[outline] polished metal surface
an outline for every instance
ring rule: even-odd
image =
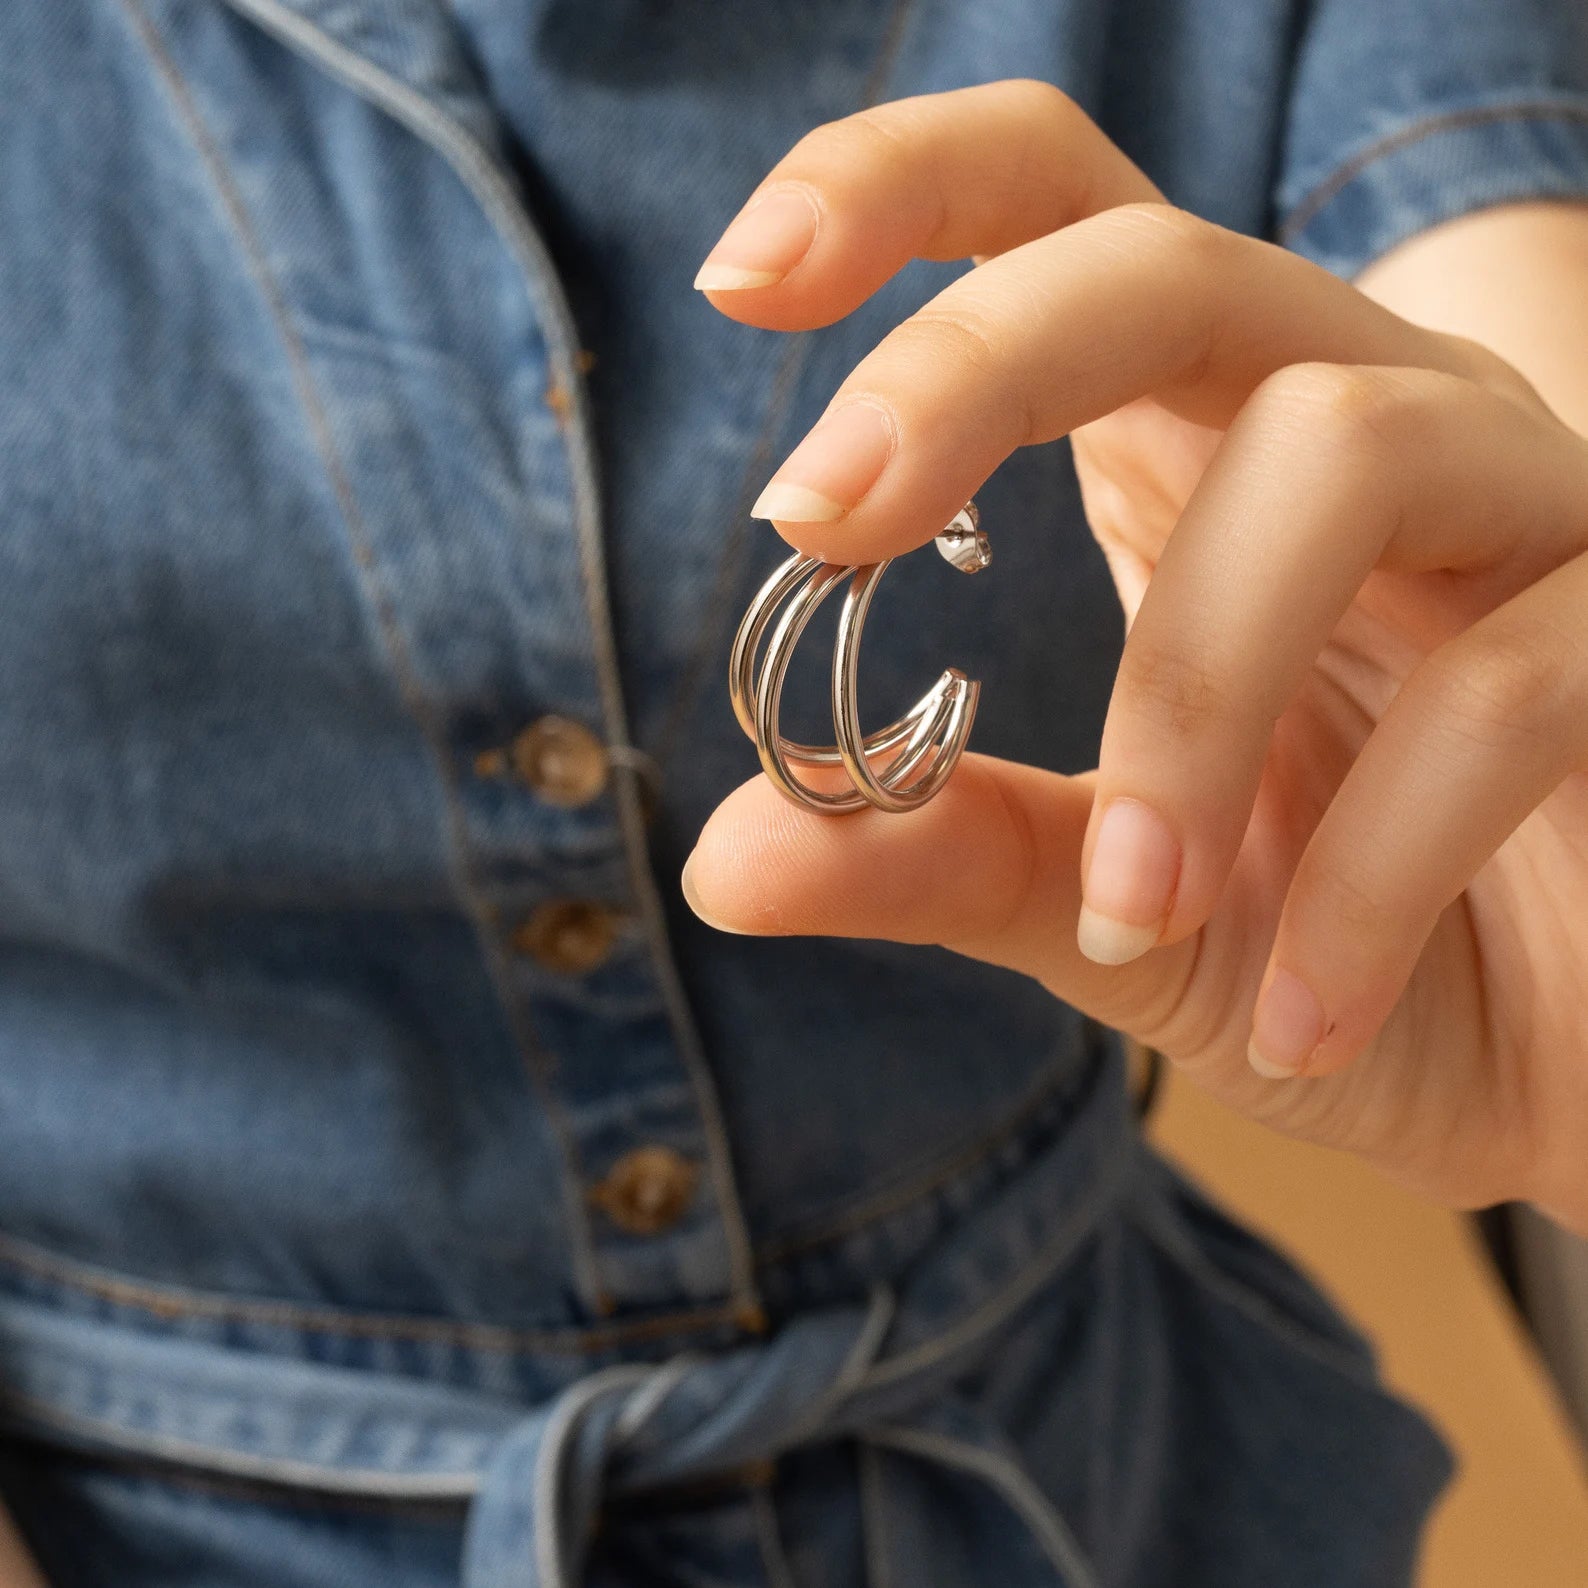
[[[510,939],[514,952],[539,962],[544,968],[564,975],[583,976],[596,969],[608,959],[623,925],[623,914],[608,906],[594,901],[579,899],[552,899],[539,904],[513,931]]]
[[[609,773],[609,754],[599,738],[581,723],[554,714],[541,717],[515,738],[508,753],[513,775],[549,804],[571,809],[589,805],[604,791]]]
[[[623,1229],[635,1235],[657,1235],[675,1227],[689,1209],[699,1181],[699,1167],[669,1145],[657,1144],[638,1147],[620,1157],[589,1193],[590,1201]]]
[[[975,573],[985,569],[991,561],[990,545],[986,532],[980,527],[979,514],[972,501],[935,537],[934,543],[941,555],[954,566],[964,572]]]
[[[900,719],[865,736],[859,722],[858,671],[861,637],[869,607],[890,560],[868,565],[843,566],[795,553],[776,570],[753,599],[735,637],[729,664],[730,697],[737,720],[755,743],[766,775],[789,800],[825,814],[841,814],[870,806],[896,814],[920,808],[942,788],[969,739],[981,685],[951,666]],[[784,738],[779,731],[782,692],[795,645],[820,604],[846,579],[848,586],[835,640],[831,692],[836,744],[817,747]],[[988,566],[991,551],[973,502],[968,504],[934,540],[941,555],[955,567],[973,574]],[[839,767],[846,771],[850,787],[831,790],[815,789],[794,770]],[[759,671],[756,658],[769,628],[771,633]]]

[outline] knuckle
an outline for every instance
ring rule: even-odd
[[[1139,278],[1142,292],[1171,295],[1183,306],[1176,335],[1176,386],[1194,391],[1215,361],[1225,322],[1214,286],[1231,268],[1232,251],[1248,241],[1200,217],[1161,200],[1139,200],[1106,210],[1085,225],[1094,229],[1090,235],[1128,271]]]
[[[900,325],[893,334],[914,355],[931,361],[926,367],[942,366],[967,368],[979,375],[997,378],[1006,372],[1008,360],[1002,337],[995,325],[982,314],[962,306],[953,308],[928,306]]]
[[[1005,80],[998,85],[1000,91],[1032,118],[1051,121],[1061,125],[1080,119],[1090,123],[1091,119],[1073,97],[1051,83],[1035,78],[1014,78]]]
[[[1238,715],[1237,706],[1224,680],[1205,664],[1181,648],[1149,643],[1135,635],[1127,644],[1120,671],[1118,689],[1130,709],[1144,714],[1177,740],[1197,739],[1211,728],[1230,723]]]
[[[1246,405],[1265,422],[1289,436],[1303,435],[1308,443],[1352,456],[1397,450],[1406,444],[1411,428],[1422,423],[1432,395],[1420,372],[1320,363],[1305,363],[1285,367],[1265,378]]]
[[[1322,908],[1322,913],[1340,933],[1360,951],[1364,945],[1382,940],[1390,924],[1388,903],[1374,885],[1375,868],[1360,870],[1344,861],[1344,857],[1323,855],[1305,867],[1296,880],[1297,891],[1305,889]]]
[[[829,194],[834,208],[864,215],[885,193],[902,202],[905,219],[894,240],[908,252],[935,255],[937,239],[949,222],[952,204],[944,185],[940,158],[934,157],[931,114],[924,100],[904,100],[871,107],[816,129],[798,144],[790,162]]]
[[[1201,217],[1163,201],[1141,200],[1111,208],[1099,219],[1124,247],[1133,251],[1165,255],[1177,270],[1210,268],[1224,258],[1231,234]]]
[[[887,341],[892,376],[915,393],[915,405],[942,410],[966,402],[967,392],[997,420],[1003,444],[1010,452],[1030,442],[1036,434],[1037,419],[1026,383],[1019,375],[1016,360],[995,317],[961,303],[955,306],[928,306],[897,327]],[[932,372],[930,382],[918,378],[922,370]]]
[[[873,107],[811,129],[795,144],[786,164],[805,173],[824,173],[827,180],[841,179],[846,173],[869,170],[891,178],[903,176],[910,167],[915,139],[913,126],[890,112],[898,107]]]
[[[898,393],[902,405],[929,429],[960,414],[967,404],[975,405],[998,435],[1000,446],[1011,452],[1033,440],[1037,420],[1029,383],[998,315],[974,304],[931,304],[897,326],[857,371],[853,380],[871,390]]]
[[[801,135],[789,150],[779,167],[804,170],[825,164],[830,150],[844,137],[843,122],[828,122],[820,124]]]
[[[916,141],[917,131],[915,119],[903,105],[869,107],[831,125],[835,134],[848,137],[875,156],[885,159],[901,159],[911,151]]]
[[[1436,650],[1424,664],[1423,701],[1435,716],[1457,731],[1468,733],[1483,743],[1532,737],[1545,728],[1562,685],[1561,663],[1540,633],[1509,625],[1494,628],[1473,643]]]

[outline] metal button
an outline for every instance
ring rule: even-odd
[[[551,714],[538,720],[515,738],[509,752],[515,774],[546,802],[565,807],[580,807],[596,799],[605,787],[609,772],[609,760],[605,747],[591,731],[578,722]]]
[[[483,776],[497,776],[509,771],[548,804],[575,809],[591,803],[604,791],[611,764],[604,744],[589,729],[572,719],[547,714],[519,733],[506,750],[486,751],[475,759],[476,771]]]
[[[512,933],[513,949],[556,972],[578,975],[594,970],[608,958],[624,918],[619,912],[589,900],[552,900],[539,905]]]
[[[632,1150],[616,1161],[604,1179],[589,1191],[590,1200],[621,1228],[633,1234],[647,1235],[660,1233],[674,1226],[683,1216],[693,1198],[699,1175],[699,1167],[668,1146],[648,1145]]]

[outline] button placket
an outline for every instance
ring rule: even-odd
[[[476,200],[485,244],[414,227],[402,165],[390,164],[383,182],[361,167],[358,198],[369,249],[384,247],[395,263],[434,237],[432,260],[455,263],[462,290],[403,297],[405,346],[453,350],[480,378],[464,384],[438,379],[425,362],[374,363],[341,355],[331,341],[308,348],[313,372],[330,396],[338,466],[371,537],[361,562],[401,641],[430,733],[450,754],[443,786],[458,887],[487,946],[498,994],[562,1148],[579,1290],[597,1311],[752,1300],[756,1285],[716,1093],[671,959],[645,854],[635,771],[609,747],[631,752],[607,590],[599,473],[580,383],[579,341],[551,259],[498,152],[482,131],[496,116],[467,73],[446,74],[451,36],[408,17],[346,39],[332,21],[284,23],[276,5],[232,0],[252,20],[429,144]],[[702,1169],[667,1238],[634,1237],[589,1200],[624,1155],[664,1142]],[[301,313],[297,288],[325,285],[310,271],[283,284],[286,312]],[[480,289],[494,252],[508,293]],[[563,970],[513,946],[519,929]],[[525,407],[525,392],[551,389],[559,402]],[[581,905],[559,921],[536,912],[554,903]],[[501,716],[514,700],[532,705],[517,724]],[[599,913],[633,911],[634,932]],[[371,144],[393,162],[405,144]],[[509,446],[475,445],[480,438],[513,438]],[[345,210],[327,208],[326,225],[335,227]]]
[[[666,1002],[655,982],[647,934],[630,897],[628,870],[608,813],[616,778],[629,775],[572,713],[549,713],[474,753],[471,806],[483,823],[478,836],[492,854],[488,876],[514,995],[520,999],[549,1058],[547,1074],[572,1142],[599,1284],[593,1300],[600,1315],[636,1306],[677,1306],[721,1294],[721,1212],[693,1094],[682,1073]],[[577,805],[573,795],[594,790],[598,764],[601,788]]]
[[[671,1229],[683,1218],[693,1199],[699,1178],[700,1166],[666,1145],[649,1145],[634,1149],[618,1159],[589,1193],[589,1201],[628,1234],[655,1235]]]
[[[610,760],[605,744],[583,724],[563,716],[548,713],[520,732],[507,747],[482,752],[475,758],[475,774],[487,777],[511,776],[547,804],[566,809],[580,809],[592,803],[604,793],[610,774]]]
[[[594,971],[608,959],[627,920],[626,913],[594,901],[577,899],[556,899],[543,902],[514,928],[510,940],[515,953],[532,959],[553,972],[578,976]]]

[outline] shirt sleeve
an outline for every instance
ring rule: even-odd
[[[1429,227],[1479,208],[1516,201],[1588,199],[1588,4],[1583,0],[1313,0],[1302,24],[1275,198],[1277,240],[1348,278],[1396,244]]]

